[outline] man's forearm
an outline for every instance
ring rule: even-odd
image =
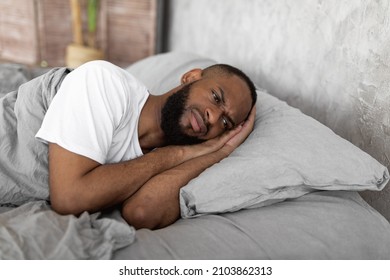
[[[225,143],[230,142],[241,129],[237,129],[228,132],[216,138],[212,139],[200,144],[189,146],[170,146],[157,149],[139,158],[124,162],[113,164],[102,165],[90,159],[71,152],[63,148],[56,144],[49,144],[49,157],[50,199],[54,210],[63,214],[79,214],[85,211],[94,212],[121,203],[131,196],[150,179],[158,174],[195,158],[207,156],[208,160],[215,161],[213,157],[222,155],[226,156],[226,150],[230,150],[229,146]]]
[[[164,172],[155,176],[143,185],[141,189],[126,201],[123,206],[122,213],[128,223],[137,228],[159,228],[167,226],[177,220],[180,215],[179,196],[180,188],[184,186],[191,180],[198,176],[204,171],[227,156],[228,155],[221,150],[189,160]]]
[[[79,214],[86,210],[92,212],[121,203],[135,192],[151,178],[155,175],[191,159],[195,154],[200,152],[190,147],[182,147],[174,146],[161,148],[143,156],[129,161],[113,164],[101,165],[84,157],[71,153],[56,145],[51,144],[49,155],[50,171],[50,195],[52,204],[54,209],[61,213],[68,214]],[[82,172],[85,167],[87,172]]]

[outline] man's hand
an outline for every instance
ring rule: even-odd
[[[183,163],[157,175],[152,178],[141,187],[135,194],[130,197],[123,203],[122,212],[123,217],[128,223],[136,228],[151,228],[151,229],[164,227],[176,221],[180,216],[179,194],[181,187],[185,186],[190,180],[200,175],[204,170],[225,158],[246,139],[253,129],[256,111],[255,107],[245,122],[238,127],[216,138],[212,139],[200,144],[188,147],[192,154],[193,158]],[[198,153],[197,157],[193,156]]]
[[[206,141],[200,144],[188,146],[186,147],[187,157],[194,158],[213,153],[213,152],[222,151],[228,156],[232,151],[242,144],[252,131],[254,126],[256,111],[256,107],[254,106],[251,111],[246,121],[242,123],[232,130],[228,131],[217,137]]]
[[[141,157],[127,161],[111,164],[100,164],[93,160],[69,151],[57,144],[49,143],[49,152],[50,198],[53,209],[59,213],[64,214],[73,214],[78,215],[85,211],[93,212],[122,203],[136,192],[151,178],[161,173],[196,157],[200,154],[205,154],[210,150],[216,150],[221,144],[204,147],[199,147],[190,152],[190,148],[181,146],[169,146],[157,149]]]
[[[239,131],[229,139],[224,146],[223,149],[225,149],[229,154],[234,151],[237,147],[243,143],[253,130],[255,121],[256,112],[256,108],[255,105],[252,109],[248,118],[244,123],[239,125]]]

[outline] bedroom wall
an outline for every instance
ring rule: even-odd
[[[227,63],[234,64],[248,73],[254,80],[260,86],[328,126],[340,135],[370,154],[386,166],[390,166],[390,83],[390,1],[384,0],[299,0],[295,1],[283,0],[170,0],[168,11],[168,37],[165,50],[194,52]],[[363,197],[390,221],[390,187],[379,193],[362,193]]]

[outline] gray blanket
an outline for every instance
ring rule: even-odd
[[[48,173],[48,146],[35,139],[35,135],[39,128],[45,114],[63,79],[70,70],[65,68],[55,68],[43,75],[23,84],[16,90],[7,94],[1,94],[0,105],[0,207],[8,206],[16,209],[0,214],[0,258],[7,259],[23,258],[32,259],[69,259],[79,258],[94,259],[109,258],[114,250],[130,244],[134,238],[134,229],[120,219],[98,219],[98,215],[91,215],[85,213],[79,217],[70,216],[61,216],[50,210],[49,202]]]
[[[40,142],[35,139],[35,135],[40,127],[44,116],[64,77],[69,70],[65,68],[58,68],[50,71],[44,75],[23,84],[16,90],[6,95],[0,99],[0,150],[1,154],[0,161],[0,204],[5,204],[20,205],[29,201],[44,200],[49,200],[48,183],[48,166],[47,145]]]
[[[62,216],[51,210],[47,202],[40,202],[31,202],[1,214],[0,217],[0,259],[111,259],[115,251],[132,243],[134,239],[135,233],[134,229],[125,223],[109,218],[101,218],[99,212],[91,215],[85,212],[79,217],[71,215]]]

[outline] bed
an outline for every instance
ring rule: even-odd
[[[267,81],[254,74],[267,69],[250,71],[259,67],[255,59],[249,67],[242,67],[242,63],[250,63],[242,57],[241,63],[221,49],[218,54],[200,49],[195,53],[184,47],[186,42],[180,40],[180,28],[190,23],[173,26],[171,32],[179,41],[170,43],[170,51],[143,59],[125,69],[144,82],[153,94],[161,94],[178,84],[181,74],[192,68],[202,68],[217,62],[230,63],[243,68],[256,81],[258,96],[255,129],[248,139],[231,156],[210,168],[181,189],[180,196],[181,218],[176,223],[159,230],[135,229],[123,221],[117,208],[95,214],[83,213],[80,217],[59,215],[52,211],[43,185],[47,177],[45,157],[30,156],[18,147],[19,137],[33,132],[37,125],[25,111],[38,116],[41,104],[31,104],[28,95],[42,85],[42,80],[36,79],[28,86],[18,86],[40,74],[20,65],[2,65],[0,70],[1,116],[1,184],[0,191],[2,197],[19,195],[6,188],[10,181],[31,188],[32,199],[21,199],[19,205],[3,203],[0,209],[0,259],[244,259],[390,259],[390,225],[386,215],[387,207],[374,207],[370,195],[386,194],[390,176],[384,160],[376,156],[380,148],[385,156],[387,146],[377,145],[375,152],[365,149],[365,144],[358,145],[334,132],[338,130],[310,116],[303,88],[297,88],[294,92],[295,102],[302,93],[301,104],[283,101],[283,88],[290,82],[294,86],[296,72],[281,78],[273,85],[271,76]],[[172,20],[180,22],[180,17],[198,10],[206,1],[178,1],[172,11]],[[250,10],[260,9],[264,13],[280,9],[279,17],[283,16],[286,3],[279,1],[266,5],[264,1],[248,1]],[[301,1],[309,11],[312,4]],[[194,31],[194,45],[200,44]],[[9,175],[12,168],[17,171],[17,176]],[[187,10],[183,15],[180,10],[184,5]],[[236,9],[249,9],[239,4]],[[38,147],[38,153],[44,151],[44,147]],[[290,7],[291,14],[299,13]],[[218,1],[209,1],[216,7]],[[18,152],[24,156],[15,157]]]

